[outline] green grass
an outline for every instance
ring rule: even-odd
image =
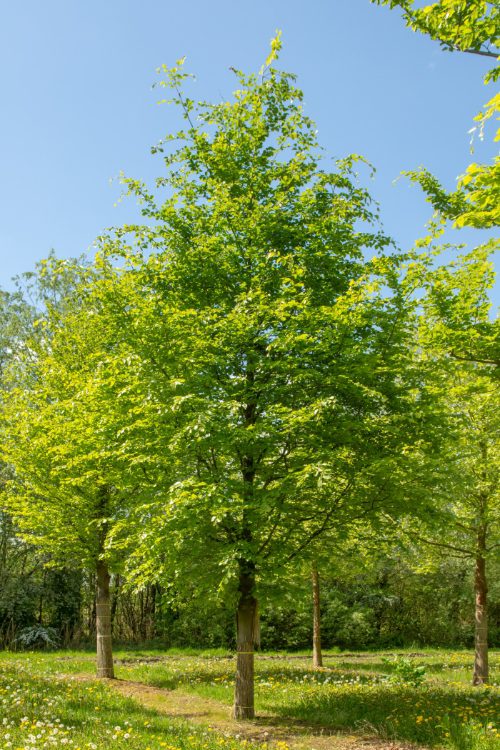
[[[469,651],[426,651],[406,656],[414,665],[425,665],[425,682],[417,687],[396,682],[395,664],[389,651],[361,654],[326,654],[323,670],[313,670],[309,656],[293,654],[288,659],[282,654],[264,655],[256,660],[256,712],[273,714],[283,721],[298,722],[340,732],[356,732],[387,739],[413,742],[431,747],[447,747],[456,750],[500,750],[500,689],[498,685],[500,652],[491,653],[492,685],[474,689],[470,685],[472,655]],[[20,749],[57,748],[63,745],[72,750],[93,750],[109,746],[157,750],[243,748],[244,743],[167,719],[120,696],[103,683],[72,680],[71,675],[94,672],[94,655],[89,652],[56,652],[48,654],[9,654],[0,652],[0,748]],[[235,659],[225,652],[187,651],[163,651],[145,650],[116,652],[118,677],[172,690],[178,690],[216,699],[229,706],[232,701]]]
[[[79,681],[73,678],[58,679],[56,667],[75,672],[83,664],[90,666],[87,657],[76,656],[74,662],[69,654],[32,655],[12,655],[0,654],[0,748],[7,750],[37,750],[43,748],[71,750],[99,750],[110,747],[116,750],[240,750],[249,745],[204,729],[191,726],[179,720],[172,720],[121,696],[101,681]]]
[[[433,746],[448,745],[463,750],[462,743],[468,748],[475,748],[472,737],[484,748],[500,747],[500,691],[496,682],[500,665],[500,652],[490,654],[493,685],[483,688],[470,687],[472,655],[468,651],[432,651],[428,650],[410,658],[415,665],[424,665],[426,670],[425,684],[419,687],[391,682],[395,669],[391,652],[382,652],[346,655],[338,654],[325,655],[323,671],[312,670],[310,657],[294,655],[289,659],[266,655],[256,661],[256,711],[267,711],[277,715],[340,731],[356,731]],[[124,664],[120,669],[121,676],[160,687],[190,691],[231,704],[234,685],[234,659],[209,659],[167,656],[163,662],[151,664]]]

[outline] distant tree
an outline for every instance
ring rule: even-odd
[[[446,454],[442,457],[447,475],[447,483],[436,489],[435,502],[427,521],[411,519],[401,528],[413,539],[427,546],[427,550],[420,548],[420,564],[433,553],[440,559],[446,555],[472,561],[474,568],[475,622],[475,651],[473,675],[473,685],[488,683],[488,590],[487,571],[488,563],[498,563],[500,547],[500,498],[499,475],[500,402],[496,388],[490,379],[473,373],[468,376],[450,378],[449,404],[454,414],[456,426]],[[441,502],[437,504],[437,496],[441,496]]]
[[[3,459],[11,471],[10,479],[5,483],[0,502],[12,517],[22,538],[44,551],[51,565],[90,569],[96,573],[97,674],[101,677],[113,677],[109,583],[113,557],[105,546],[110,525],[121,510],[123,501],[120,478],[125,469],[116,449],[117,416],[127,405],[115,397],[114,384],[123,382],[113,364],[115,354],[112,321],[104,318],[86,291],[94,270],[69,262],[49,259],[49,267],[42,265],[42,286],[48,282],[45,273],[60,290],[56,301],[46,296],[29,335],[24,338],[22,347],[12,361],[4,380],[5,388],[2,406],[1,434]],[[133,379],[126,373],[127,382],[133,384]]]
[[[486,563],[497,555],[500,548],[500,498],[499,475],[500,400],[498,390],[500,355],[499,321],[490,318],[492,305],[488,294],[494,282],[493,270],[486,248],[481,249],[431,273],[427,294],[422,300],[421,339],[424,350],[442,370],[445,377],[443,397],[451,416],[450,437],[444,447],[442,483],[436,487],[438,493],[443,493],[445,520],[439,525],[438,540],[434,537],[432,544],[475,560],[476,629],[476,651],[473,683],[478,684],[488,681],[487,596]],[[452,539],[447,535],[446,530],[451,531]]]

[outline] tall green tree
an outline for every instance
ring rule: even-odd
[[[128,317],[126,335],[141,364],[142,382],[157,415],[143,436],[158,458],[145,467],[144,502],[114,530],[111,544],[127,546],[130,569],[140,583],[153,575],[194,582],[201,595],[221,591],[235,604],[237,625],[237,658],[234,715],[240,719],[254,716],[253,677],[258,601],[270,579],[276,583],[284,566],[300,559],[305,549],[323,534],[369,512],[386,497],[380,480],[385,463],[422,435],[423,419],[414,413],[422,382],[410,356],[411,306],[400,282],[400,259],[386,236],[376,228],[377,212],[366,190],[357,183],[355,155],[339,161],[332,172],[318,146],[313,122],[303,113],[302,94],[291,76],[273,67],[281,43],[276,37],[266,64],[257,76],[235,71],[238,87],[232,100],[216,104],[194,102],[185,92],[188,77],[180,62],[172,69],[162,68],[163,82],[185,118],[185,129],[164,139],[153,151],[162,154],[167,172],[157,180],[158,193],[137,180],[125,179],[128,190],[139,198],[150,225],[127,227],[103,240],[103,255],[121,255],[128,265],[130,289],[118,304]],[[108,304],[117,304],[116,290],[102,290]]]
[[[55,303],[47,298],[9,371],[2,407],[2,455],[13,473],[2,494],[2,504],[12,516],[22,537],[45,552],[51,564],[95,571],[96,581],[97,673],[101,677],[114,677],[111,643],[110,567],[117,564],[106,544],[110,526],[123,509],[125,498],[122,476],[128,472],[117,448],[118,421],[121,414],[127,411],[126,396],[117,397],[125,382],[132,388],[134,381],[129,372],[117,367],[115,363],[123,354],[113,337],[112,320],[105,317],[87,292],[92,278],[98,271],[52,259],[45,271],[62,291]]]
[[[432,271],[426,295],[422,300],[423,312],[420,328],[423,348],[442,370],[446,379],[443,397],[451,416],[450,437],[442,455],[445,521],[439,532],[440,541],[432,543],[475,561],[476,643],[473,684],[488,682],[487,561],[499,556],[500,530],[499,456],[498,452],[500,403],[498,390],[499,338],[499,320],[492,321],[489,294],[495,279],[487,248],[482,248],[480,253],[477,249],[449,264]],[[452,530],[453,540],[448,539],[444,529]]]
[[[411,518],[402,527],[409,538],[422,543],[418,553],[420,566],[433,558],[438,561],[447,556],[463,559],[473,568],[474,590],[475,651],[472,683],[477,686],[489,681],[488,654],[488,566],[496,567],[500,559],[500,517],[499,464],[500,402],[496,385],[488,376],[480,373],[472,365],[449,373],[447,401],[455,424],[446,450],[442,452],[443,469],[441,483],[436,485],[433,504],[426,519],[422,514],[421,521]]]

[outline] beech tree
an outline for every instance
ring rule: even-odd
[[[430,483],[430,503],[422,503],[420,517],[408,517],[403,524],[398,518],[395,525],[405,530],[406,536],[427,546],[418,548],[419,565],[433,557],[428,552],[433,551],[440,561],[446,555],[473,561],[474,570],[475,622],[475,648],[473,684],[477,686],[488,681],[488,659],[487,572],[488,564],[498,561],[500,507],[498,446],[500,405],[498,396],[499,332],[498,321],[491,320],[492,305],[489,295],[495,279],[488,246],[481,246],[445,265],[426,269],[426,291],[421,300],[422,307],[419,322],[419,339],[422,360],[432,361],[434,372],[434,387],[444,415],[447,433],[434,460],[424,459],[421,473],[408,488],[408,496],[412,496],[424,480]]]
[[[473,567],[473,582],[475,605],[475,650],[472,683],[477,686],[489,681],[488,656],[488,565],[499,561],[500,538],[499,445],[499,420],[500,406],[496,384],[486,375],[479,373],[471,365],[466,369],[449,373],[447,401],[453,416],[454,425],[448,445],[441,455],[443,466],[441,482],[436,484],[432,503],[427,516],[421,514],[421,520],[408,519],[401,527],[409,538],[419,544],[417,553],[418,564],[422,566],[434,558],[440,561],[446,556],[469,560]]]
[[[426,295],[422,300],[423,312],[420,323],[421,340],[424,349],[446,376],[444,399],[451,416],[450,439],[444,444],[442,485],[438,482],[437,491],[444,494],[445,521],[434,536],[433,545],[453,554],[474,560],[475,622],[475,651],[473,685],[488,682],[487,569],[487,561],[498,557],[500,530],[499,456],[498,451],[500,401],[498,396],[499,334],[499,321],[492,319],[492,305],[489,295],[495,279],[488,247],[480,247],[450,263],[431,272]],[[447,535],[446,529],[452,533],[452,539]]]
[[[117,391],[123,391],[124,381],[133,390],[133,371],[123,367],[122,355],[113,339],[112,320],[104,318],[86,291],[95,270],[83,269],[69,262],[50,259],[44,273],[54,277],[65,293],[52,305],[47,297],[34,323],[31,335],[26,336],[7,376],[7,389],[2,405],[2,458],[13,471],[1,497],[1,504],[11,514],[22,537],[45,552],[51,565],[86,568],[96,573],[97,676],[113,678],[109,584],[111,566],[118,563],[106,546],[110,526],[124,506],[123,475],[130,476],[132,468],[121,461],[116,439],[121,408],[125,414],[129,407],[126,397],[117,398]]]
[[[498,418],[500,411],[500,401],[494,384],[488,379],[482,381],[474,378],[463,397],[465,401],[462,411],[463,428],[462,439],[458,446],[459,450],[458,466],[461,478],[461,487],[451,508],[450,528],[455,530],[455,537],[450,544],[451,551],[473,559],[474,565],[475,621],[475,654],[472,684],[479,685],[489,681],[488,646],[487,565],[488,559],[497,558],[500,545],[500,531],[499,450],[500,424]]]
[[[184,92],[189,79],[180,60],[173,69],[163,68],[161,86],[172,91],[172,102],[180,107],[186,124],[182,132],[168,136],[152,150],[163,157],[167,172],[156,181],[161,194],[136,179],[124,179],[129,192],[138,197],[149,224],[125,227],[102,240],[102,256],[120,255],[129,271],[130,289],[119,304],[128,316],[127,337],[139,361],[148,403],[156,405],[156,418],[143,434],[149,445],[154,433],[157,464],[146,467],[141,502],[122,523],[115,524],[111,544],[126,547],[130,574],[140,584],[153,576],[178,583],[187,577],[201,595],[224,595],[235,603],[237,627],[237,657],[234,714],[238,719],[254,717],[253,674],[259,598],[269,581],[279,582],[279,571],[299,560],[307,547],[325,533],[368,514],[385,496],[381,477],[389,459],[425,436],[414,406],[421,394],[422,377],[414,367],[409,345],[412,338],[410,292],[400,284],[401,259],[377,224],[377,209],[354,173],[360,157],[340,159],[331,172],[317,142],[314,123],[303,113],[302,94],[291,76],[273,67],[281,42],[273,39],[271,55],[258,75],[235,72],[238,88],[232,100],[216,104],[197,103]],[[116,304],[116,292],[101,292]]]
[[[493,238],[444,265],[427,268],[426,288],[420,319],[420,339],[423,350],[446,378],[441,390],[450,415],[450,437],[443,444],[441,476],[436,476],[435,498],[441,497],[440,505],[445,521],[437,512],[427,529],[428,541],[435,549],[474,560],[475,620],[475,651],[473,684],[481,684],[488,681],[487,563],[498,557],[498,400],[497,383],[500,360],[500,321],[493,317],[490,295],[495,279],[491,255],[498,246],[498,240]],[[456,0],[446,0],[415,10],[413,0],[399,2],[382,0],[379,4],[401,7],[407,24],[414,30],[428,34],[447,50],[467,52],[496,59],[499,51],[500,14],[498,4],[476,0],[466,3]],[[432,227],[431,235],[417,244],[429,248],[448,219],[457,227],[469,226],[484,229],[498,226],[500,198],[499,189],[499,162],[497,156],[491,165],[471,164],[458,182],[456,191],[448,194],[426,169],[408,175],[420,183],[437,213],[440,223]],[[476,118],[481,137],[486,123],[498,113],[500,99],[497,93]],[[496,66],[485,75],[485,83],[496,80],[500,69]],[[439,257],[441,248],[433,247],[431,255]]]

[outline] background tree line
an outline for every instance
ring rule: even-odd
[[[426,570],[415,566],[415,553],[401,549],[378,558],[375,565],[356,565],[353,571],[347,571],[339,559],[321,571],[321,622],[323,648],[362,649],[437,646],[471,648],[474,640],[473,583],[470,565],[456,558],[431,562]],[[45,568],[46,559],[33,548],[16,538],[10,520],[3,513],[1,529],[0,610],[0,641],[2,648],[22,648],[22,640],[16,640],[24,629],[41,625],[55,630],[58,645],[68,647],[91,647],[95,639],[95,578],[90,571]],[[155,643],[161,647],[191,647],[235,649],[234,612],[219,603],[208,601],[203,608],[199,602],[179,595],[174,597],[155,584],[138,593],[128,590],[124,578],[117,574],[111,581],[113,636],[119,645]],[[277,650],[311,649],[312,639],[312,600],[308,577],[304,576],[285,597],[278,597],[261,612],[261,648]],[[492,570],[489,597],[491,648],[500,646],[500,593],[498,572]]]

